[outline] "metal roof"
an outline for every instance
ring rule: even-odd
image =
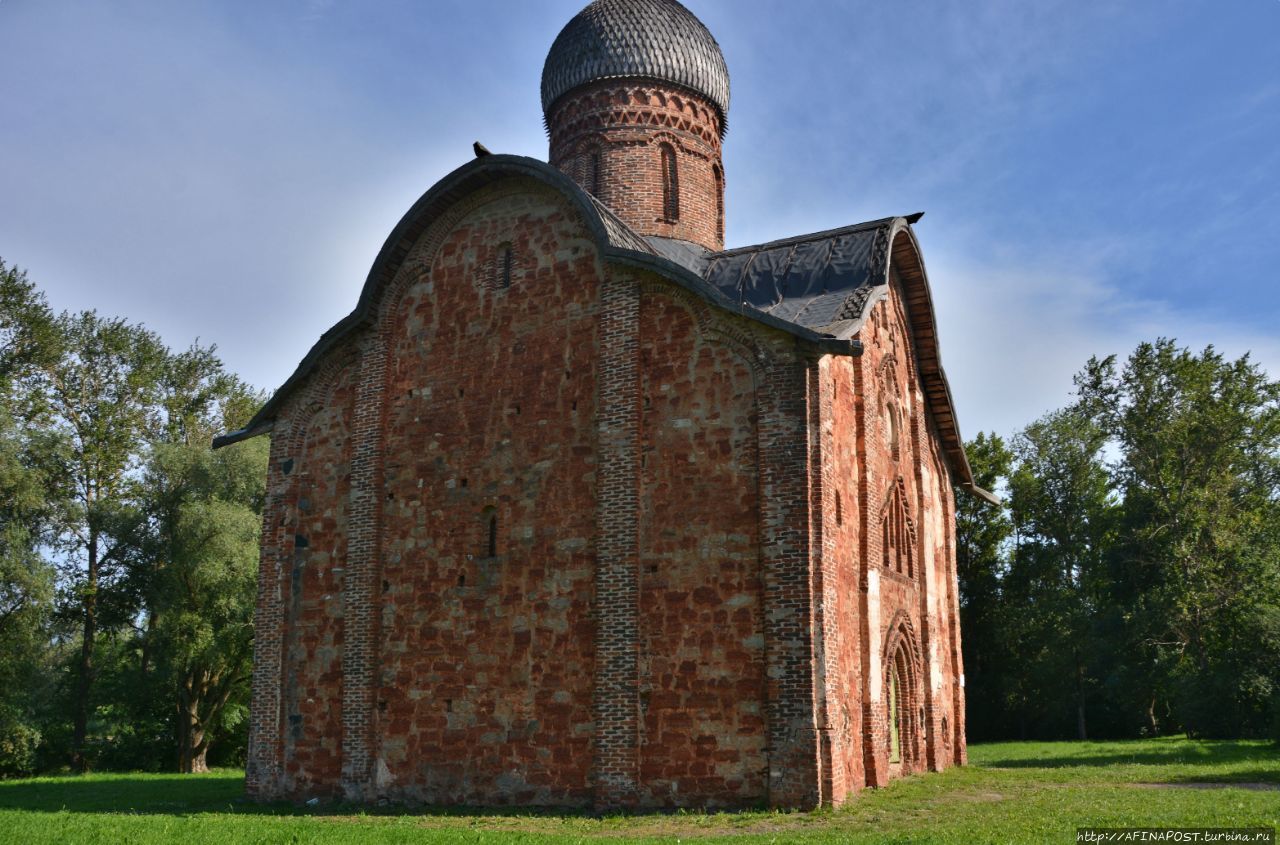
[[[554,41],[544,65],[541,88],[544,115],[561,96],[585,84],[612,78],[645,78],[671,83],[706,97],[720,112],[722,132],[726,124],[730,98],[729,74],[721,49],[705,25],[676,0],[596,0],[571,19]]]
[[[802,326],[818,329],[844,320],[859,320],[871,291],[886,284],[889,238],[897,217],[713,254],[701,275],[712,285],[734,301]]]
[[[899,268],[916,338],[922,384],[946,451],[963,487],[992,502],[998,499],[975,486],[954,413],[954,405],[941,363],[929,283],[911,226],[920,214],[885,219],[723,252],[712,252],[695,244],[663,238],[642,238],[606,206],[547,163],[517,156],[489,155],[468,163],[440,181],[413,206],[389,236],[372,267],[355,310],[322,336],[290,377],[243,429],[214,438],[215,449],[271,430],[282,401],[309,377],[325,356],[350,334],[370,325],[378,301],[420,238],[445,209],[482,187],[510,177],[530,179],[559,191],[578,209],[606,259],[655,273],[719,308],[789,334],[822,354],[859,355],[862,347],[855,335],[876,296],[888,290],[890,255]]]

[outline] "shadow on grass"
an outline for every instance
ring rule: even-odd
[[[1070,743],[1077,749],[1065,754],[1052,744],[1011,744],[1007,755],[989,754],[978,764],[984,767],[1013,769],[1024,768],[1054,769],[1063,768],[1105,767],[1118,765],[1197,766],[1207,769],[1234,767],[1244,764],[1262,764],[1247,777],[1237,777],[1239,771],[1212,773],[1215,780],[1252,780],[1273,781],[1280,780],[1280,753],[1274,746],[1234,741],[1189,741],[1173,740],[1163,744],[1142,741],[1087,744]],[[1004,750],[996,746],[987,746],[990,751]]]
[[[591,811],[565,808],[408,807],[403,805],[371,806],[326,801],[313,806],[285,802],[257,803],[244,798],[244,780],[241,774],[220,773],[206,776],[134,774],[112,774],[62,777],[0,782],[0,811],[95,813],[186,816],[200,814],[266,815],[273,816],[400,816],[404,815],[452,817],[473,815],[523,817],[593,818]]]

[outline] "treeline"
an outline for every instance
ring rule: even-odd
[[[958,493],[958,561],[970,739],[1125,737],[1178,733],[1199,737],[1280,737],[1280,386],[1246,357],[1230,361],[1211,347],[1196,354],[1167,339],[1139,346],[1125,361],[1092,359],[1076,378],[1075,401],[1031,424],[1007,442],[996,435],[979,435],[967,448],[979,485],[1002,492],[1004,504],[997,508]]]
[[[0,777],[71,767],[200,771],[211,761],[237,764],[243,758],[251,665],[252,621],[267,444],[259,440],[212,452],[212,435],[244,424],[263,398],[224,369],[211,346],[172,351],[144,327],[91,312],[55,314],[25,274],[0,262]]]

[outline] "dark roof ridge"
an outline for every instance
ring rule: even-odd
[[[763,243],[739,247],[712,253],[709,258],[713,260],[723,257],[731,257],[736,255],[773,249],[794,245],[887,226],[900,219],[897,215],[879,219],[826,230],[784,238]]]

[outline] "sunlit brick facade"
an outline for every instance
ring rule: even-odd
[[[674,0],[597,0],[568,26],[552,51],[543,84],[552,162],[486,154],[442,179],[408,212],[377,257],[354,312],[326,334],[248,428],[220,442],[271,432],[272,446],[259,589],[247,790],[254,799],[326,798],[440,804],[653,808],[835,805],[906,772],[941,769],[965,761],[963,680],[957,615],[953,488],[973,487],[939,359],[928,284],[911,222],[901,217],[725,252],[723,140],[729,93],[722,55],[704,26]]]

